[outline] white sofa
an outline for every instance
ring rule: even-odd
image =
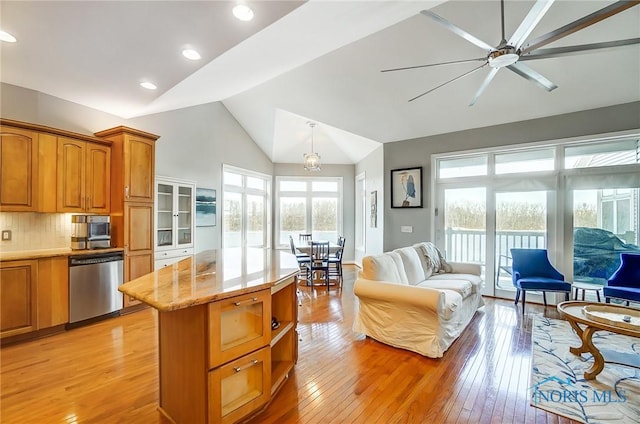
[[[413,351],[428,357],[436,358],[441,357],[472,319],[477,309],[484,305],[481,295],[482,282],[480,265],[467,263],[447,263],[435,246],[429,242],[425,242],[377,255],[363,258],[363,266],[354,285],[354,292],[359,301],[353,329],[388,345]]]

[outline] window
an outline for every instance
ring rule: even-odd
[[[296,242],[300,233],[311,233],[314,239],[336,241],[338,236],[342,234],[342,177],[328,178],[276,177],[277,206],[277,247],[288,247],[290,234]]]
[[[270,176],[225,165],[223,165],[223,247],[227,248],[242,247],[265,247],[269,245],[268,240],[270,232],[269,228],[270,180]]]

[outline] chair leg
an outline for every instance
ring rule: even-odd
[[[517,289],[515,300],[515,305],[517,305],[519,300],[520,294],[520,289]]]
[[[605,303],[608,303],[606,304],[610,303],[610,298],[609,297],[605,297]]]
[[[569,301],[570,299],[569,292],[565,292],[565,301]],[[599,300],[599,293],[598,295],[598,302]]]
[[[545,308],[547,305],[546,296],[546,292],[543,291],[543,301]]]
[[[596,292],[598,303],[602,302],[601,301],[600,294],[599,295],[600,291],[598,290],[596,290]]]
[[[522,312],[523,316],[525,312],[525,306],[526,290],[522,290]]]

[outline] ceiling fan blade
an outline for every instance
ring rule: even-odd
[[[535,83],[545,90],[551,91],[557,88],[557,85],[552,82],[545,77],[540,74],[522,63],[517,62],[513,64],[506,67],[507,68],[526,79]]]
[[[484,80],[479,88],[475,94],[473,98],[469,104],[469,106],[473,106],[474,105],[485,90],[500,68],[491,68],[491,70]]]
[[[420,13],[431,18],[449,30],[453,32],[457,35],[485,50],[490,51],[494,49],[494,47],[470,34],[464,30],[436,14],[428,10],[422,10]]]
[[[527,60],[551,58],[568,56],[578,54],[587,53],[594,50],[620,47],[637,44],[640,44],[640,38],[633,38],[631,39],[619,40],[613,41],[587,44],[545,49],[538,49],[523,56],[520,56],[520,60]]]
[[[640,4],[638,0],[630,1],[619,1],[577,20],[553,31],[543,35],[529,42],[522,50],[519,54],[524,55],[543,46],[562,38],[596,23],[621,12],[636,5]]]
[[[471,74],[481,69],[489,63],[487,62],[486,62],[480,66],[473,69],[465,73],[454,78],[439,85],[407,101],[411,102],[444,86],[458,80]]]
[[[534,5],[511,37],[508,41],[508,44],[516,49],[520,48],[523,43],[550,8],[554,1],[555,0],[538,0]]]
[[[412,66],[396,68],[381,70],[381,72],[389,72],[405,70],[436,66],[443,65],[464,63],[480,61],[487,61],[486,57],[481,57],[483,58],[468,59],[453,61],[443,62],[432,64],[428,64]]]

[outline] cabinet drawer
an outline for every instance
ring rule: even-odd
[[[270,370],[271,366],[270,349],[265,347],[209,372],[209,423],[232,423],[256,410],[266,403],[270,398],[271,391]]]
[[[270,290],[266,289],[261,291],[226,299],[209,304],[209,323],[208,327],[209,353],[209,367],[213,368],[265,346],[269,344],[271,331],[271,313]]]
[[[156,250],[154,253],[154,258],[156,261],[161,260],[174,258],[178,258],[182,259],[182,258],[190,256],[194,254],[194,248],[182,248],[180,249],[175,249],[164,251],[160,251]]]

